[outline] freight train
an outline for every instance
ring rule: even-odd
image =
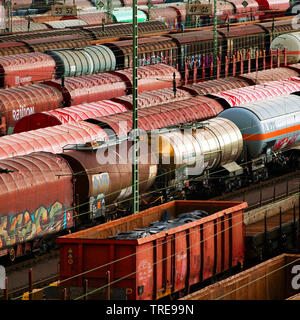
[[[163,68],[159,68],[160,72],[164,72],[164,78],[158,78],[154,72],[153,80],[150,79],[150,74],[141,68],[140,71],[143,76],[147,76],[147,80],[140,79],[139,92],[140,126],[143,130],[153,129],[188,121],[203,120],[215,116],[225,108],[236,105],[240,102],[249,101],[255,101],[261,98],[272,97],[299,91],[299,66],[294,65],[289,68],[281,68],[247,74],[234,78],[233,77],[183,86],[179,88],[172,87],[172,73],[167,74]],[[128,95],[111,99],[78,105],[68,108],[62,108],[44,113],[38,112],[28,116],[16,110],[12,110],[11,116],[6,119],[13,125],[13,120],[16,124],[15,134],[6,136],[0,138],[0,159],[36,151],[48,151],[58,153],[62,151],[65,144],[80,144],[92,140],[106,137],[104,126],[110,127],[122,119],[124,124],[127,123],[127,131],[131,126],[132,97]],[[93,87],[93,95],[72,82],[69,86],[73,89],[72,96],[75,101],[90,99],[95,101],[97,97],[102,96],[122,94],[122,88],[118,83],[114,83],[114,92],[109,86],[109,93],[103,85]],[[36,106],[40,110],[47,109],[50,103],[49,92],[45,92],[44,102]],[[244,90],[228,90],[231,89],[244,87],[257,83],[269,83],[264,86],[256,85],[254,89]],[[140,92],[145,89],[145,84],[149,84],[145,90],[152,88],[164,88],[159,90]],[[272,82],[268,80],[284,79],[289,77],[290,79]],[[57,96],[53,97],[52,106],[57,100]],[[160,81],[169,77],[169,81]],[[25,139],[27,147],[23,148]],[[17,121],[13,118],[22,118]],[[51,145],[47,142],[51,140]],[[38,129],[38,131],[29,131]]]
[[[268,177],[268,169],[277,166],[292,168],[298,165],[298,155],[295,149],[299,144],[299,115],[300,97],[294,94],[262,101],[224,110],[219,103],[206,97],[196,98],[188,105],[166,109],[161,106],[145,109],[149,115],[140,118],[139,127],[146,132],[140,136],[140,145],[139,186],[143,204],[148,205],[157,201],[188,197],[195,195],[199,198],[216,191],[228,191]],[[117,121],[127,119],[116,114],[116,120],[110,115],[106,121],[101,118],[90,119],[86,124],[90,131],[93,123],[99,123],[96,135],[102,139],[85,144],[68,145],[73,142],[65,140],[65,152],[58,154],[39,152],[0,161],[1,172],[0,179],[1,222],[0,229],[2,252],[13,258],[24,253],[39,244],[45,247],[45,237],[67,229],[87,224],[99,219],[111,219],[118,215],[130,212],[131,183],[132,179],[130,158],[132,153],[132,142],[126,138],[130,127],[130,120],[119,126]],[[194,122],[203,117],[203,105],[211,106],[211,117],[203,122]],[[24,138],[21,147],[28,152],[31,145]],[[182,126],[168,127],[179,122],[184,117]],[[41,143],[53,146],[51,138]],[[38,139],[35,143],[40,144],[42,139]],[[40,135],[32,130],[33,135]]]
[[[61,290],[57,290],[57,298],[63,289],[68,291],[68,299],[75,300],[85,299],[98,300],[154,300],[168,297],[173,300],[204,288],[192,295],[185,298],[191,300],[242,299],[282,299],[285,293],[290,292],[287,297],[299,292],[299,288],[285,285],[292,282],[293,274],[292,269],[298,264],[300,256],[291,254],[277,257],[233,277],[232,276],[243,269],[283,252],[298,252],[299,229],[292,220],[286,220],[284,232],[273,221],[273,228],[264,234],[264,230],[255,224],[247,225],[247,216],[251,211],[244,214],[247,209],[247,203],[236,201],[187,201],[177,200],[154,207],[126,217],[58,238],[60,250],[59,286]],[[266,254],[265,249],[260,245],[261,254],[256,253],[257,261],[251,261],[249,254],[251,249],[257,249],[254,239],[265,238],[273,245],[271,255]],[[283,234],[286,242],[282,245]],[[201,214],[205,217],[196,219]],[[43,290],[45,294],[47,300],[47,291]],[[252,228],[252,235],[248,234]],[[184,224],[179,223],[183,220]]]
[[[198,284],[204,285],[219,275],[228,275],[234,271],[238,271],[240,266],[245,263],[244,211],[247,206],[247,202],[207,201],[186,201],[179,200],[166,203],[117,220],[105,223],[91,228],[57,238],[60,249],[60,258],[59,279],[61,289],[68,288],[70,300],[83,298],[100,300],[113,299],[139,300],[160,299],[165,297],[178,298],[180,292],[186,294]],[[88,282],[89,292],[86,297],[83,291],[83,281]],[[106,274],[110,274],[110,278],[107,282]],[[205,217],[197,219],[201,215]]]
[[[212,25],[212,15],[204,16],[200,15],[196,16],[187,16],[187,3],[175,3],[155,4],[152,2],[151,10],[146,2],[138,2],[138,21],[158,20],[164,22],[170,30],[175,30],[183,28],[198,27],[206,25]],[[107,23],[114,22],[114,23],[127,22],[132,22],[132,10],[129,6],[130,1],[128,1],[127,6],[122,9],[122,5],[116,7],[114,3],[111,8],[111,14],[108,15],[106,3],[101,10],[83,10],[75,17],[70,20],[70,17],[64,17],[59,20],[52,21],[54,17],[48,16],[43,16],[31,17],[36,26],[39,21],[42,28],[45,26],[49,28],[61,28],[69,26],[77,26]],[[273,17],[283,16],[289,5],[288,1],[285,3],[267,5],[265,9],[255,1],[248,1],[248,5],[245,7],[239,2],[217,1],[218,11],[217,9],[218,25],[230,21],[231,23],[258,20],[262,20]]]
[[[43,52],[48,49],[61,48],[69,48],[86,46],[92,44],[92,40],[96,40],[110,38],[117,38],[129,36],[132,34],[132,23],[123,23],[121,24],[112,24],[108,25],[103,29],[103,25],[90,26],[86,26],[75,28],[68,28],[55,30],[31,31],[24,33],[17,33],[1,35],[0,46],[0,55],[7,55],[30,52]],[[149,21],[147,22],[140,22],[138,25],[138,32],[140,36],[152,35],[158,33],[168,33],[169,31],[166,25],[159,21]]]
[[[165,107],[163,108],[178,106],[179,108],[186,106],[194,107],[192,114],[196,112],[197,104],[203,102],[203,99],[192,99],[198,95],[207,96],[206,102],[211,101],[210,107],[207,109],[203,103],[203,117],[209,116],[204,110],[214,109],[214,100],[225,109],[247,103],[254,102],[259,100],[288,94],[300,91],[300,78],[296,77],[292,77],[285,80],[266,82],[262,85],[250,86],[249,88],[250,79],[236,79],[232,78],[221,81],[209,81],[210,88],[206,88],[202,83],[191,85],[187,85],[176,89],[176,93],[172,88],[161,89],[153,91],[147,91],[140,94],[138,106],[141,112],[142,118],[148,113],[143,109],[155,106]],[[132,109],[132,95],[114,98],[109,101],[100,101],[96,103],[87,105],[78,105],[73,107],[63,108],[37,113],[33,113],[18,120],[14,129],[14,133],[20,133],[38,129],[70,123],[78,122],[84,120],[90,121],[94,119],[102,117],[102,122],[108,121],[112,117],[104,118],[106,116],[127,111]],[[119,116],[124,120],[128,121],[131,114],[127,113]],[[16,141],[17,135],[12,138]],[[185,118],[181,118],[183,123]],[[216,109],[221,110],[221,107]],[[117,114],[114,118],[118,117]],[[197,103],[193,106],[196,101]]]
[[[0,89],[0,99],[1,111],[0,115],[1,123],[1,134],[3,135],[12,133],[16,122],[25,116],[33,113],[52,110],[58,108],[71,106],[119,97],[132,92],[132,81],[131,79],[132,69],[110,72],[92,75],[82,76],[71,78],[66,78],[64,82],[61,80],[50,81],[33,85],[21,86],[17,88]],[[138,72],[139,76],[139,92],[164,88],[178,86],[181,78],[179,72],[173,67],[163,64],[140,67]],[[298,67],[295,65],[290,67],[282,68],[250,74],[245,74],[232,80],[233,85],[225,79],[215,82],[222,85],[221,90],[238,88],[239,86],[267,82],[271,80],[282,79],[299,75]],[[26,81],[26,74],[20,75],[13,65],[10,69],[7,65],[6,70],[15,81],[22,82]],[[200,92],[196,83],[192,88],[186,87],[185,91],[191,92],[192,95],[213,93],[217,91],[205,90]],[[44,69],[44,73],[50,76],[53,70],[50,62],[47,68],[45,62]],[[39,66],[36,62],[37,69],[33,69],[35,79],[40,78]],[[265,75],[259,81],[259,74]],[[23,63],[23,68],[27,68],[26,63]],[[124,107],[130,108],[126,102]],[[200,86],[207,86],[203,82]],[[229,86],[223,86],[226,82]],[[180,97],[178,90],[177,92],[178,97]],[[30,62],[28,66],[33,66]],[[244,79],[244,82],[238,79]]]
[[[230,20],[232,22],[241,22],[268,18],[276,16],[281,16],[287,12],[292,12],[289,1],[285,0],[275,3],[271,1],[260,1],[251,0],[246,3],[241,1],[221,1],[217,0],[217,11],[218,21]],[[145,18],[154,20],[158,19],[170,25],[185,23],[186,17],[186,7],[187,3],[183,3],[183,1],[175,1],[151,0],[151,11],[149,16],[149,5],[147,0],[137,2],[140,10],[144,12]],[[77,7],[83,9],[76,18],[74,22],[79,24],[83,22],[87,24],[94,23],[102,23],[102,19],[110,21],[107,13],[108,5],[104,0],[104,6],[99,10],[94,10],[97,6],[95,2],[82,0],[76,3]],[[29,14],[33,15],[38,12],[45,11],[47,8],[50,9],[50,0],[47,5],[43,4],[33,3],[28,9],[24,6],[17,11],[13,11],[13,15],[23,16]],[[132,6],[132,0],[127,0],[123,1],[115,0],[110,3],[111,10],[122,10]],[[199,15],[189,23],[197,26],[212,24],[212,14],[207,16]],[[126,21],[131,21],[132,17],[129,12],[121,15],[126,18]],[[114,21],[121,22],[118,18],[118,14],[112,13]],[[201,1],[202,4],[210,4],[210,1]],[[65,5],[73,5],[73,2],[67,3],[66,1]],[[18,5],[16,2],[14,5],[16,10]],[[51,17],[47,18],[50,22]],[[30,6],[30,0],[27,6]],[[213,2],[211,4],[213,11]],[[43,20],[46,17],[42,16]]]
[[[21,86],[17,88],[0,89],[1,121],[1,130],[3,135],[11,133],[16,122],[18,120],[26,115],[40,111],[45,111],[55,109],[59,107],[64,107],[103,100],[125,95],[132,93],[132,69],[117,71],[71,78],[68,78],[64,81],[58,80],[48,81],[44,83],[38,83],[33,85]],[[166,88],[178,85],[180,80],[180,73],[174,68],[164,64],[140,67],[138,71],[139,81],[139,92],[161,88]],[[34,71],[37,78],[39,75],[39,65]],[[23,77],[21,76],[18,81],[22,82]],[[45,73],[49,73],[45,67]],[[51,74],[51,66],[49,66]]]
[[[77,40],[83,36],[79,33],[76,37],[69,35],[51,39],[44,39],[45,43],[40,40],[26,40],[22,42],[6,43],[0,44],[2,54],[14,55],[7,57],[0,57],[0,87],[14,87],[24,84],[57,78],[83,75],[112,70],[120,70],[132,67],[132,40],[124,40],[104,43],[100,45],[86,46],[90,40]],[[206,72],[210,71],[210,62],[213,50],[213,31],[209,30],[172,34],[139,39],[138,56],[138,62],[140,66],[159,63],[169,64],[177,68],[184,79],[192,76],[194,63],[197,67],[198,77],[202,71],[202,65],[206,66]],[[250,25],[246,28],[242,26],[234,26],[229,29],[223,28],[218,28],[218,53],[224,66],[225,55],[230,59],[236,53],[236,61],[244,60],[244,70],[248,69],[248,49],[252,50],[250,59],[255,59],[257,50],[259,60],[264,56],[268,57],[270,44],[274,37],[293,31],[291,18],[289,19]],[[82,48],[74,48],[70,49],[64,48],[65,41],[72,45],[81,43]],[[159,29],[159,21],[158,24],[148,25],[149,31],[154,32]],[[28,50],[23,54],[12,54],[21,53],[24,48]],[[147,28],[145,24],[140,24],[141,28]],[[37,68],[43,68],[44,72],[39,72]],[[66,40],[69,36],[73,39]],[[189,76],[184,73],[188,72]]]

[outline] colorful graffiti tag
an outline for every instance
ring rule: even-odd
[[[54,233],[73,226],[73,214],[72,210],[66,210],[63,204],[57,201],[47,208],[42,205],[37,209],[31,213],[26,210],[22,213],[0,216],[0,248],[11,246],[20,243],[25,242],[44,235]]]
[[[139,66],[152,65],[160,63],[167,64],[168,62],[167,58],[166,58],[163,56],[159,56],[155,55],[157,56],[153,56],[146,58],[147,57],[138,60],[138,64]]]

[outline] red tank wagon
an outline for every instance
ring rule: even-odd
[[[74,299],[82,294],[84,280],[87,279],[90,291],[104,286],[105,289],[95,291],[93,298],[105,298],[107,294],[106,284],[108,270],[110,274],[110,290],[112,298],[137,300],[156,299],[187,289],[191,286],[233,267],[244,261],[244,234],[243,211],[247,206],[247,202],[187,201],[173,201],[129,216],[56,239],[60,246],[60,278],[62,287],[69,287]],[[166,210],[170,213],[171,219],[176,218],[179,214],[193,211],[194,210],[205,210],[209,215],[198,220],[142,238],[131,240],[109,239],[119,232],[126,232],[134,229],[147,227],[151,223],[161,219]]]

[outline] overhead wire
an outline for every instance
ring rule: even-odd
[[[179,170],[181,170],[185,167],[189,167],[189,163],[182,165],[179,167],[165,171],[155,175],[155,176],[142,181],[138,182],[138,186],[139,185],[146,183],[152,180],[156,180],[163,176],[173,173]],[[197,179],[214,179],[218,178],[218,174],[223,172],[227,172],[225,168],[219,168],[212,173],[209,177],[203,177],[203,171],[200,176],[192,177],[187,177],[186,181],[193,181]],[[93,168],[89,168],[88,171],[84,170],[72,174],[72,176],[78,176],[82,174],[88,174],[89,171],[99,170],[102,168],[107,166],[107,164],[104,164]],[[85,202],[78,204],[69,208],[64,208],[63,211],[65,212],[78,209],[83,206],[87,205],[90,202]],[[155,189],[140,195],[140,198],[147,196],[147,195],[159,192],[169,188],[169,186],[166,186],[159,189]],[[106,205],[106,208],[114,207],[128,201],[132,199],[131,197]],[[104,199],[120,192],[123,189],[119,189],[115,191],[108,194],[104,195]],[[76,217],[79,218],[92,212],[89,209],[89,211],[77,214]],[[240,163],[244,166],[251,163],[251,160]],[[198,159],[199,161],[199,156],[195,158],[196,164]],[[64,174],[57,173],[58,176],[64,176]],[[23,211],[15,215],[23,214]],[[16,178],[24,179],[20,177],[16,177]],[[20,226],[21,230],[24,226]],[[127,137],[125,141],[129,138]],[[285,152],[289,150],[284,150]],[[114,172],[109,172],[112,173]]]
[[[220,48],[224,47],[223,48],[227,47],[227,44],[223,44],[220,46],[219,44],[219,48],[222,47]],[[198,50],[197,51],[198,54],[202,54],[204,51],[202,52]],[[268,34],[264,34],[264,37],[268,37],[269,36]],[[195,54],[195,52],[191,52],[190,54]],[[206,51],[208,50],[206,49],[201,49]],[[190,45],[191,48],[194,45]],[[167,61],[169,58],[170,57],[167,57]],[[222,41],[225,41],[223,38]],[[248,35],[248,36],[252,36],[250,35],[252,34]],[[164,51],[163,49],[161,52]],[[84,49],[84,48],[85,47],[81,48]],[[72,48],[69,49],[72,50]],[[169,51],[169,50],[170,49],[166,50]],[[238,58],[237,61],[238,63]],[[171,41],[171,38],[170,39]],[[227,42],[227,39],[226,40]],[[261,51],[261,48],[260,49]]]
[[[245,218],[242,211],[241,214],[243,217],[242,222],[239,222],[230,226],[226,229],[222,230],[219,232],[213,234],[206,239],[202,239],[199,243],[197,242],[182,250],[164,258],[153,263],[152,266],[159,263],[171,258],[177,255],[185,252],[190,249],[194,246],[205,242],[221,233],[225,232],[237,225],[244,222],[245,220],[253,218],[249,215]],[[139,271],[136,271],[113,281],[109,283],[76,298],[75,300],[81,299],[86,296],[93,294],[98,291],[125,279],[137,273]],[[100,266],[101,268],[113,263],[119,262],[132,256],[133,255],[138,255],[138,253],[135,253],[113,261],[104,265]],[[171,239],[163,242],[159,244],[151,246],[151,248],[147,248],[143,250],[139,251],[139,253],[149,250],[161,245],[162,245],[175,240]],[[195,230],[181,236],[177,236],[176,239],[184,238],[195,232],[197,232],[200,230]],[[81,276],[90,272],[97,270],[96,267],[90,271],[85,271],[78,276]],[[261,211],[255,212],[252,214],[256,215],[264,211],[262,208]],[[222,221],[216,222],[216,226],[218,223],[222,223]],[[67,281],[71,279],[69,278],[64,280]],[[286,200],[286,199],[279,201],[281,202]],[[278,207],[278,203],[274,205]],[[298,260],[296,261],[300,260],[300,256]],[[205,226],[204,228],[201,230],[204,230]],[[64,279],[62,282],[63,283]]]
[[[124,200],[125,201],[128,199]],[[112,203],[112,205],[113,205],[113,204]],[[255,214],[256,214],[256,213],[255,212]],[[93,268],[93,270],[94,270],[94,269]]]

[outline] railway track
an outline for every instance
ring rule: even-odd
[[[33,281],[32,286],[34,289],[46,287],[51,283],[57,281],[57,275],[59,259],[59,250],[56,249],[49,253],[27,260],[21,261],[13,265],[6,267],[6,271],[8,279],[8,299],[21,299],[24,292],[28,292],[30,284],[29,281],[29,269],[32,268]],[[250,211],[268,204],[273,203],[299,193],[300,185],[300,169],[298,171],[286,174],[282,176],[273,178],[269,180],[226,194],[215,197],[209,200],[248,201],[248,207],[245,211]],[[285,216],[283,223],[293,219],[293,213]],[[272,218],[272,228],[279,224],[278,219]],[[3,291],[0,295],[0,299],[6,299]]]
[[[8,299],[21,299],[22,295],[29,290],[30,282],[29,278],[32,276],[32,285],[34,289],[42,288],[58,280],[57,279],[59,258],[59,251],[60,250],[56,249],[46,254],[35,257],[30,259],[22,260],[12,265],[6,267],[6,275],[8,279]],[[0,290],[0,299],[5,300],[5,292]]]
[[[233,192],[215,197],[210,200],[239,201],[246,201],[248,204],[248,208],[244,211],[249,211],[254,209],[283,199],[291,195],[299,193],[300,189],[300,170],[286,174],[282,176],[277,177],[237,190],[233,191]]]

